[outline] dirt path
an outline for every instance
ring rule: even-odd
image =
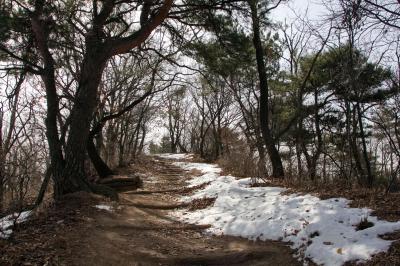
[[[79,241],[71,252],[74,256],[66,264],[73,265],[298,265],[297,261],[293,259],[289,248],[278,242],[256,242],[234,237],[219,237],[206,235],[202,232],[205,227],[184,224],[169,217],[168,212],[179,206],[177,189],[184,187],[189,174],[174,166],[169,161],[158,158],[150,158],[149,164],[152,174],[149,178],[145,178],[143,189],[125,192],[120,194],[121,199],[114,212],[99,210],[94,211],[89,223],[78,236],[77,241]]]

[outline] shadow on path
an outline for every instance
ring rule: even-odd
[[[301,265],[293,258],[291,249],[278,241],[249,241],[238,237],[205,235],[203,231],[208,226],[191,225],[182,223],[172,218],[167,213],[173,209],[187,206],[178,202],[178,191],[184,187],[189,174],[165,160],[152,158],[152,164],[154,169],[151,174],[153,177],[151,182],[144,179],[144,187],[139,191],[120,193],[121,200],[115,213],[102,210],[95,211],[92,221],[79,240],[79,244],[73,252],[76,256],[70,260],[69,265],[208,265]]]

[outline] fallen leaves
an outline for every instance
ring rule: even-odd
[[[213,205],[216,199],[217,198],[209,198],[205,197],[200,199],[195,199],[190,203],[189,210],[192,211],[202,209],[208,208],[206,207]]]

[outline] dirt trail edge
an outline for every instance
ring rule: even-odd
[[[144,187],[139,190],[125,192],[120,194],[120,202],[114,207],[114,211],[98,210],[94,211],[90,220],[80,236],[79,244],[75,246],[70,254],[74,254],[66,264],[71,265],[300,265],[292,256],[292,251],[286,246],[281,243],[273,241],[250,241],[241,238],[224,236],[213,236],[204,234],[204,226],[185,224],[171,218],[168,213],[175,208],[184,208],[178,201],[180,190],[185,187],[185,179],[190,178],[190,174],[175,166],[170,161],[152,156],[148,161],[147,168],[151,169],[148,177],[143,178]],[[127,168],[127,174],[131,171]]]

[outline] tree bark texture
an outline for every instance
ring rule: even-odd
[[[260,31],[259,20],[257,8],[257,0],[249,0],[248,2],[250,6],[252,18],[253,36],[253,42],[256,52],[257,70],[258,70],[260,86],[260,108],[259,113],[260,125],[263,138],[265,142],[267,151],[270,158],[273,170],[272,176],[278,178],[284,178],[284,170],[281,158],[279,153],[275,145],[275,142],[270,129],[269,124],[269,119],[268,86],[268,82],[265,63],[264,59],[264,55],[261,38]]]
[[[125,53],[138,46],[146,40],[156,27],[160,25],[167,16],[174,0],[166,0],[155,15],[142,22],[139,30],[126,37],[102,39],[102,29],[117,3],[113,1],[105,1],[101,11],[93,16],[92,27],[86,34],[85,51],[81,65],[78,86],[70,116],[70,124],[68,138],[63,152],[58,130],[57,119],[59,112],[59,103],[56,86],[55,71],[55,63],[48,45],[50,33],[48,18],[42,14],[47,1],[37,0],[35,4],[35,10],[31,15],[31,27],[35,40],[35,44],[39,52],[43,65],[41,76],[45,85],[47,105],[46,132],[47,136],[54,183],[54,194],[56,198],[68,193],[79,191],[91,191],[103,194],[113,194],[106,188],[97,186],[89,183],[86,176],[84,165],[91,123],[94,111],[97,105],[97,98],[98,88],[105,65],[112,56]]]

